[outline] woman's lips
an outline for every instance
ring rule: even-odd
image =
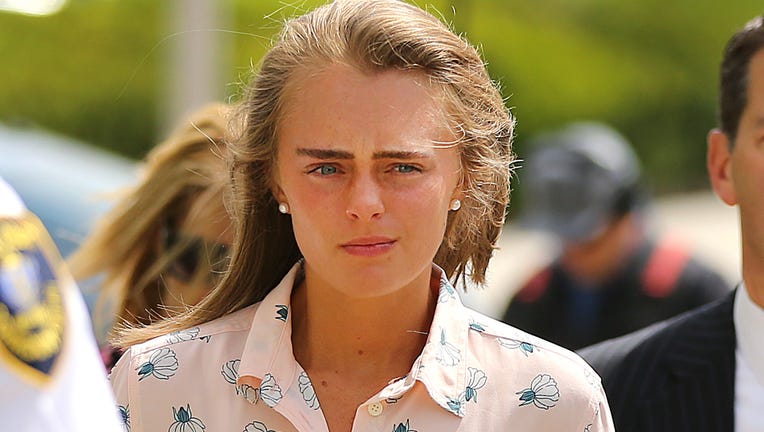
[[[385,237],[370,237],[364,238],[355,239],[341,245],[342,249],[348,253],[355,256],[373,257],[387,253],[395,244],[397,240]]]

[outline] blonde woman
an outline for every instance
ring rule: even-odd
[[[244,100],[242,136],[233,142],[233,213],[236,229],[231,268],[219,286],[195,308],[175,319],[121,333],[121,346],[133,345],[113,370],[112,381],[120,408],[134,431],[448,431],[535,430],[612,431],[610,412],[597,376],[577,355],[469,310],[461,304],[453,283],[468,279],[481,284],[508,205],[513,122],[477,51],[433,16],[402,1],[338,0],[290,21],[263,60]]]
[[[97,326],[109,328],[113,323],[130,325],[145,324],[184,311],[186,306],[195,304],[207,294],[224,272],[232,239],[231,221],[224,207],[223,196],[228,177],[224,157],[226,150],[224,140],[231,108],[222,104],[211,104],[195,112],[147,156],[140,181],[117,202],[113,210],[98,223],[97,227],[70,259],[70,266],[76,279],[85,280],[98,275],[101,300],[93,314]],[[105,360],[108,367],[113,360],[109,358]]]

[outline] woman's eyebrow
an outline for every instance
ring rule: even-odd
[[[422,159],[427,158],[431,155],[429,153],[420,151],[381,151],[373,154],[373,159],[401,159],[405,160],[416,159]]]
[[[301,155],[323,160],[338,159],[347,160],[354,159],[354,155],[349,152],[340,150],[326,149],[298,148],[296,151],[298,155]],[[390,150],[386,151],[375,152],[372,156],[373,159],[402,159],[406,160],[411,159],[420,159],[427,158],[431,155],[427,152],[402,150]]]
[[[354,155],[349,152],[339,150],[325,149],[299,148],[296,151],[297,154],[323,160],[336,159],[353,159]]]

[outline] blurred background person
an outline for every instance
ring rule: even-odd
[[[225,137],[230,107],[222,104],[210,104],[194,113],[165,141],[160,144],[147,156],[142,178],[97,224],[94,231],[70,258],[71,271],[77,280],[87,280],[95,277],[95,289],[101,293],[93,314],[99,339],[104,340],[113,324],[143,324],[184,311],[186,306],[196,304],[208,293],[225,271],[233,235],[224,203],[224,192],[227,182],[227,170],[224,158],[226,150]],[[103,352],[107,367],[111,367],[120,354],[106,347]]]
[[[646,218],[648,199],[641,177],[639,162],[628,142],[616,131],[602,124],[581,122],[568,125],[560,130],[541,135],[536,141],[536,151],[530,154],[520,176],[526,202],[525,222],[529,227],[546,231],[559,241],[560,251],[557,257],[528,280],[514,297],[503,315],[503,321],[571,349],[575,349],[624,334],[708,302],[730,292],[726,282],[714,271],[697,261],[685,247],[667,237],[654,235],[649,228]]]
[[[98,356],[85,305],[77,288],[50,236],[38,218],[28,210],[13,189],[0,178],[0,423],[2,430],[22,432],[53,431],[118,431],[120,428],[112,394]]]

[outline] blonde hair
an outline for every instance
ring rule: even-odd
[[[168,221],[188,216],[193,200],[201,200],[223,206],[221,195],[227,188],[227,177],[224,157],[228,115],[232,110],[226,105],[216,103],[206,106],[194,113],[163,142],[154,148],[147,156],[140,181],[125,194],[97,224],[93,232],[73,254],[69,262],[74,277],[80,281],[97,276],[101,277],[99,301],[94,312],[94,321],[98,327],[111,324],[115,316],[118,322],[129,324],[146,324],[166,314],[162,307],[161,298],[163,286],[162,273],[172,258],[172,253],[161,253],[158,244]]]
[[[486,269],[502,227],[509,198],[509,185],[514,157],[511,148],[514,123],[495,84],[491,81],[476,49],[427,12],[398,0],[338,0],[288,21],[270,50],[261,61],[260,68],[245,94],[240,117],[241,136],[231,143],[232,166],[232,214],[236,231],[231,267],[237,271],[228,273],[214,293],[186,314],[147,328],[124,332],[118,342],[127,345],[212,320],[260,301],[273,289],[301,256],[295,240],[290,218],[279,213],[271,190],[276,160],[279,124],[284,115],[285,98],[299,98],[299,92],[289,91],[295,82],[331,64],[348,64],[367,74],[390,70],[413,71],[424,75],[435,88],[441,90],[445,109],[460,153],[462,169],[462,186],[465,196],[461,210],[450,214],[446,234],[434,260],[452,280],[469,278],[478,285],[484,282]]]

